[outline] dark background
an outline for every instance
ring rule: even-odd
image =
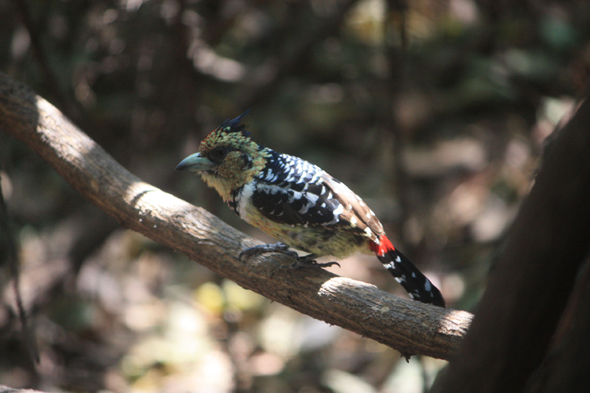
[[[485,286],[485,275],[502,245],[503,235],[532,184],[546,135],[586,91],[590,60],[590,3],[583,1],[476,1],[470,0],[387,2],[383,0],[343,1],[141,1],[14,1],[0,1],[0,70],[25,83],[57,107],[134,174],[156,186],[207,209],[238,228],[268,242],[272,240],[240,221],[200,179],[173,170],[179,161],[196,150],[201,139],[224,120],[252,108],[245,120],[255,141],[315,163],[354,189],[377,213],[394,243],[436,283],[452,307],[472,310]],[[395,350],[311,319],[253,294],[135,233],[121,229],[116,222],[83,199],[42,160],[22,144],[0,132],[0,176],[20,251],[23,299],[37,333],[41,358],[36,372],[20,336],[8,266],[1,266],[0,343],[0,382],[12,386],[90,392],[420,392],[446,362],[415,358],[407,365]],[[386,290],[406,296],[373,256],[357,256],[344,261],[337,274],[373,283]]]

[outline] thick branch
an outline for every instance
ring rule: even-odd
[[[266,257],[247,263],[238,263],[237,256],[242,249],[256,245],[255,240],[234,229],[209,213],[143,182],[117,163],[103,149],[71,123],[54,107],[19,83],[0,73],[0,128],[27,144],[50,164],[79,192],[100,208],[117,219],[121,224],[177,251],[244,287],[313,317],[369,337],[407,354],[419,354],[446,359],[465,333],[471,319],[471,314],[432,306],[394,296],[368,284],[337,276],[326,271],[282,269],[280,262],[288,261],[282,256]]]

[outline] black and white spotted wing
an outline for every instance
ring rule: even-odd
[[[299,225],[315,227],[322,226],[326,228],[337,227],[357,232],[361,235],[372,238],[380,235],[384,232],[381,224],[367,205],[343,184],[326,173],[318,167],[302,159],[287,155],[274,153],[257,179],[256,186],[252,196],[252,201],[255,207],[266,217],[274,221],[290,225]]]
[[[336,225],[339,220],[337,212],[342,208],[340,203],[329,189],[325,187],[322,177],[323,171],[318,167],[306,161],[292,156],[275,154],[268,159],[266,167],[257,178],[252,195],[252,203],[264,216],[276,222],[292,225],[312,226],[317,225]]]

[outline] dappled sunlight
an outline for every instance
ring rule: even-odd
[[[548,7],[469,0],[390,2],[383,0],[284,2],[141,0],[74,2],[52,0],[29,3],[16,13],[19,2],[0,2],[0,25],[5,39],[0,41],[0,92],[0,180],[18,253],[22,298],[36,335],[41,357],[39,368],[31,362],[19,327],[10,272],[5,266],[0,290],[1,380],[12,387],[42,388],[67,392],[321,392],[409,392],[426,390],[445,362],[431,359],[406,363],[397,351],[352,332],[310,318],[243,288],[226,277],[278,281],[269,257],[239,265],[234,256],[253,241],[242,232],[273,243],[242,220],[198,177],[175,172],[179,159],[195,152],[204,136],[224,121],[252,108],[246,128],[255,140],[279,152],[295,155],[315,164],[346,184],[372,207],[393,243],[440,288],[450,308],[441,311],[440,329],[461,336],[469,314],[451,309],[475,309],[487,282],[486,278],[525,196],[531,191],[548,138],[587,91],[590,66],[587,7],[583,2],[554,2]],[[337,305],[346,289],[368,294],[366,320],[391,312],[388,293],[406,295],[374,256],[355,255],[326,270],[340,276],[282,271],[288,277],[305,277],[322,300]],[[22,100],[20,89],[4,91],[6,78],[22,80],[41,96]],[[218,274],[187,258],[225,261]],[[65,161],[34,153],[50,144]],[[64,132],[55,142],[45,138],[54,126]],[[297,298],[297,282],[293,286],[277,299]],[[73,141],[68,136],[74,124],[86,133]],[[8,253],[3,232],[0,236],[0,260]],[[12,138],[18,128],[24,118],[24,138]],[[104,150],[113,160],[96,161]],[[401,305],[416,305],[400,298]]]
[[[349,278],[338,276],[329,279],[323,282],[319,288],[318,293],[320,296],[329,294],[330,295],[337,295],[344,288],[350,288],[352,287],[361,290],[364,288],[376,289],[376,286],[368,283],[357,281],[352,280]]]

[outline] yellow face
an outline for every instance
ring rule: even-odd
[[[188,157],[179,164],[178,169],[187,169],[199,172],[207,184],[216,189],[224,200],[228,202],[232,191],[253,180],[254,176],[264,168],[269,153],[265,148],[252,141],[241,125],[229,125],[219,127],[208,135],[200,144],[198,153]]]

